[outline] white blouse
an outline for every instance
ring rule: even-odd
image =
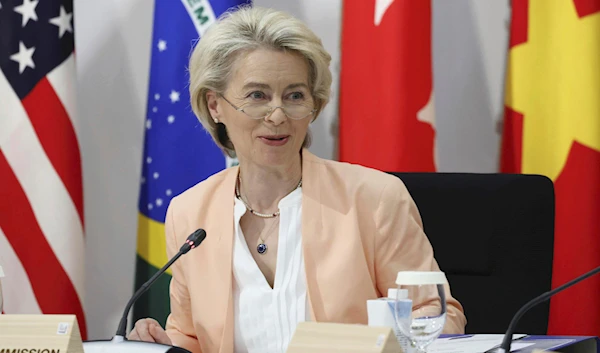
[[[233,256],[233,266],[234,320],[235,324],[234,353],[284,353],[294,333],[297,323],[310,318],[306,292],[304,261],[302,252],[301,219],[302,189],[298,188],[280,201],[278,206],[280,211],[279,238],[276,269],[273,289],[269,285],[249,251],[257,251],[255,247],[249,249],[240,226],[240,220],[247,210],[244,204],[236,198],[234,208],[235,234]]]

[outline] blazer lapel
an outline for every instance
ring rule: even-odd
[[[233,245],[234,229],[233,221],[234,217],[233,213],[234,205],[233,200],[236,180],[238,173],[238,167],[232,167],[220,189],[216,194],[216,198],[213,209],[218,210],[218,214],[212,215],[217,219],[223,220],[224,224],[216,224],[215,232],[218,232],[218,242],[213,263],[218,265],[214,267],[217,288],[216,293],[223,293],[222,297],[216,298],[215,307],[214,311],[216,315],[222,315],[223,331],[219,348],[219,353],[233,353],[234,332],[233,309],[232,284],[233,273],[232,268]]]
[[[317,282],[317,267],[319,253],[313,251],[319,247],[321,230],[323,225],[322,212],[320,175],[322,164],[319,159],[306,149],[302,149],[302,176],[303,180],[302,193],[302,246],[305,265],[305,269],[307,288],[307,292],[312,320],[319,321],[320,317],[319,313],[324,313],[323,300]]]

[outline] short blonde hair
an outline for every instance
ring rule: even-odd
[[[214,24],[210,26],[194,48],[189,64],[190,82],[189,89],[192,109],[202,125],[210,134],[217,145],[231,157],[235,157],[235,149],[226,132],[224,125],[215,123],[211,117],[207,104],[206,94],[210,90],[222,95],[227,87],[235,61],[241,53],[246,53],[261,48],[287,51],[299,54],[307,61],[309,68],[309,87],[317,110],[313,122],[317,117],[329,100],[332,77],[329,67],[331,56],[324,48],[320,39],[303,22],[284,12],[260,7],[242,6],[225,13]],[[302,145],[306,148],[310,143],[310,132]]]

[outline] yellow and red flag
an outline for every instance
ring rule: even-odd
[[[504,130],[502,144],[501,171],[506,172],[546,175],[554,181],[556,197],[555,242],[552,284],[554,288],[600,265],[600,0],[513,0],[510,47],[506,85]],[[548,334],[600,335],[600,276],[595,276],[565,291],[551,300]]]

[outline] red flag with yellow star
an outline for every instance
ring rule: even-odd
[[[501,166],[503,172],[546,175],[554,181],[556,198],[555,240],[552,284],[554,288],[600,265],[600,0],[513,0],[510,46],[506,86],[504,127]],[[600,335],[600,276],[595,276],[555,296],[551,301],[548,335]]]

